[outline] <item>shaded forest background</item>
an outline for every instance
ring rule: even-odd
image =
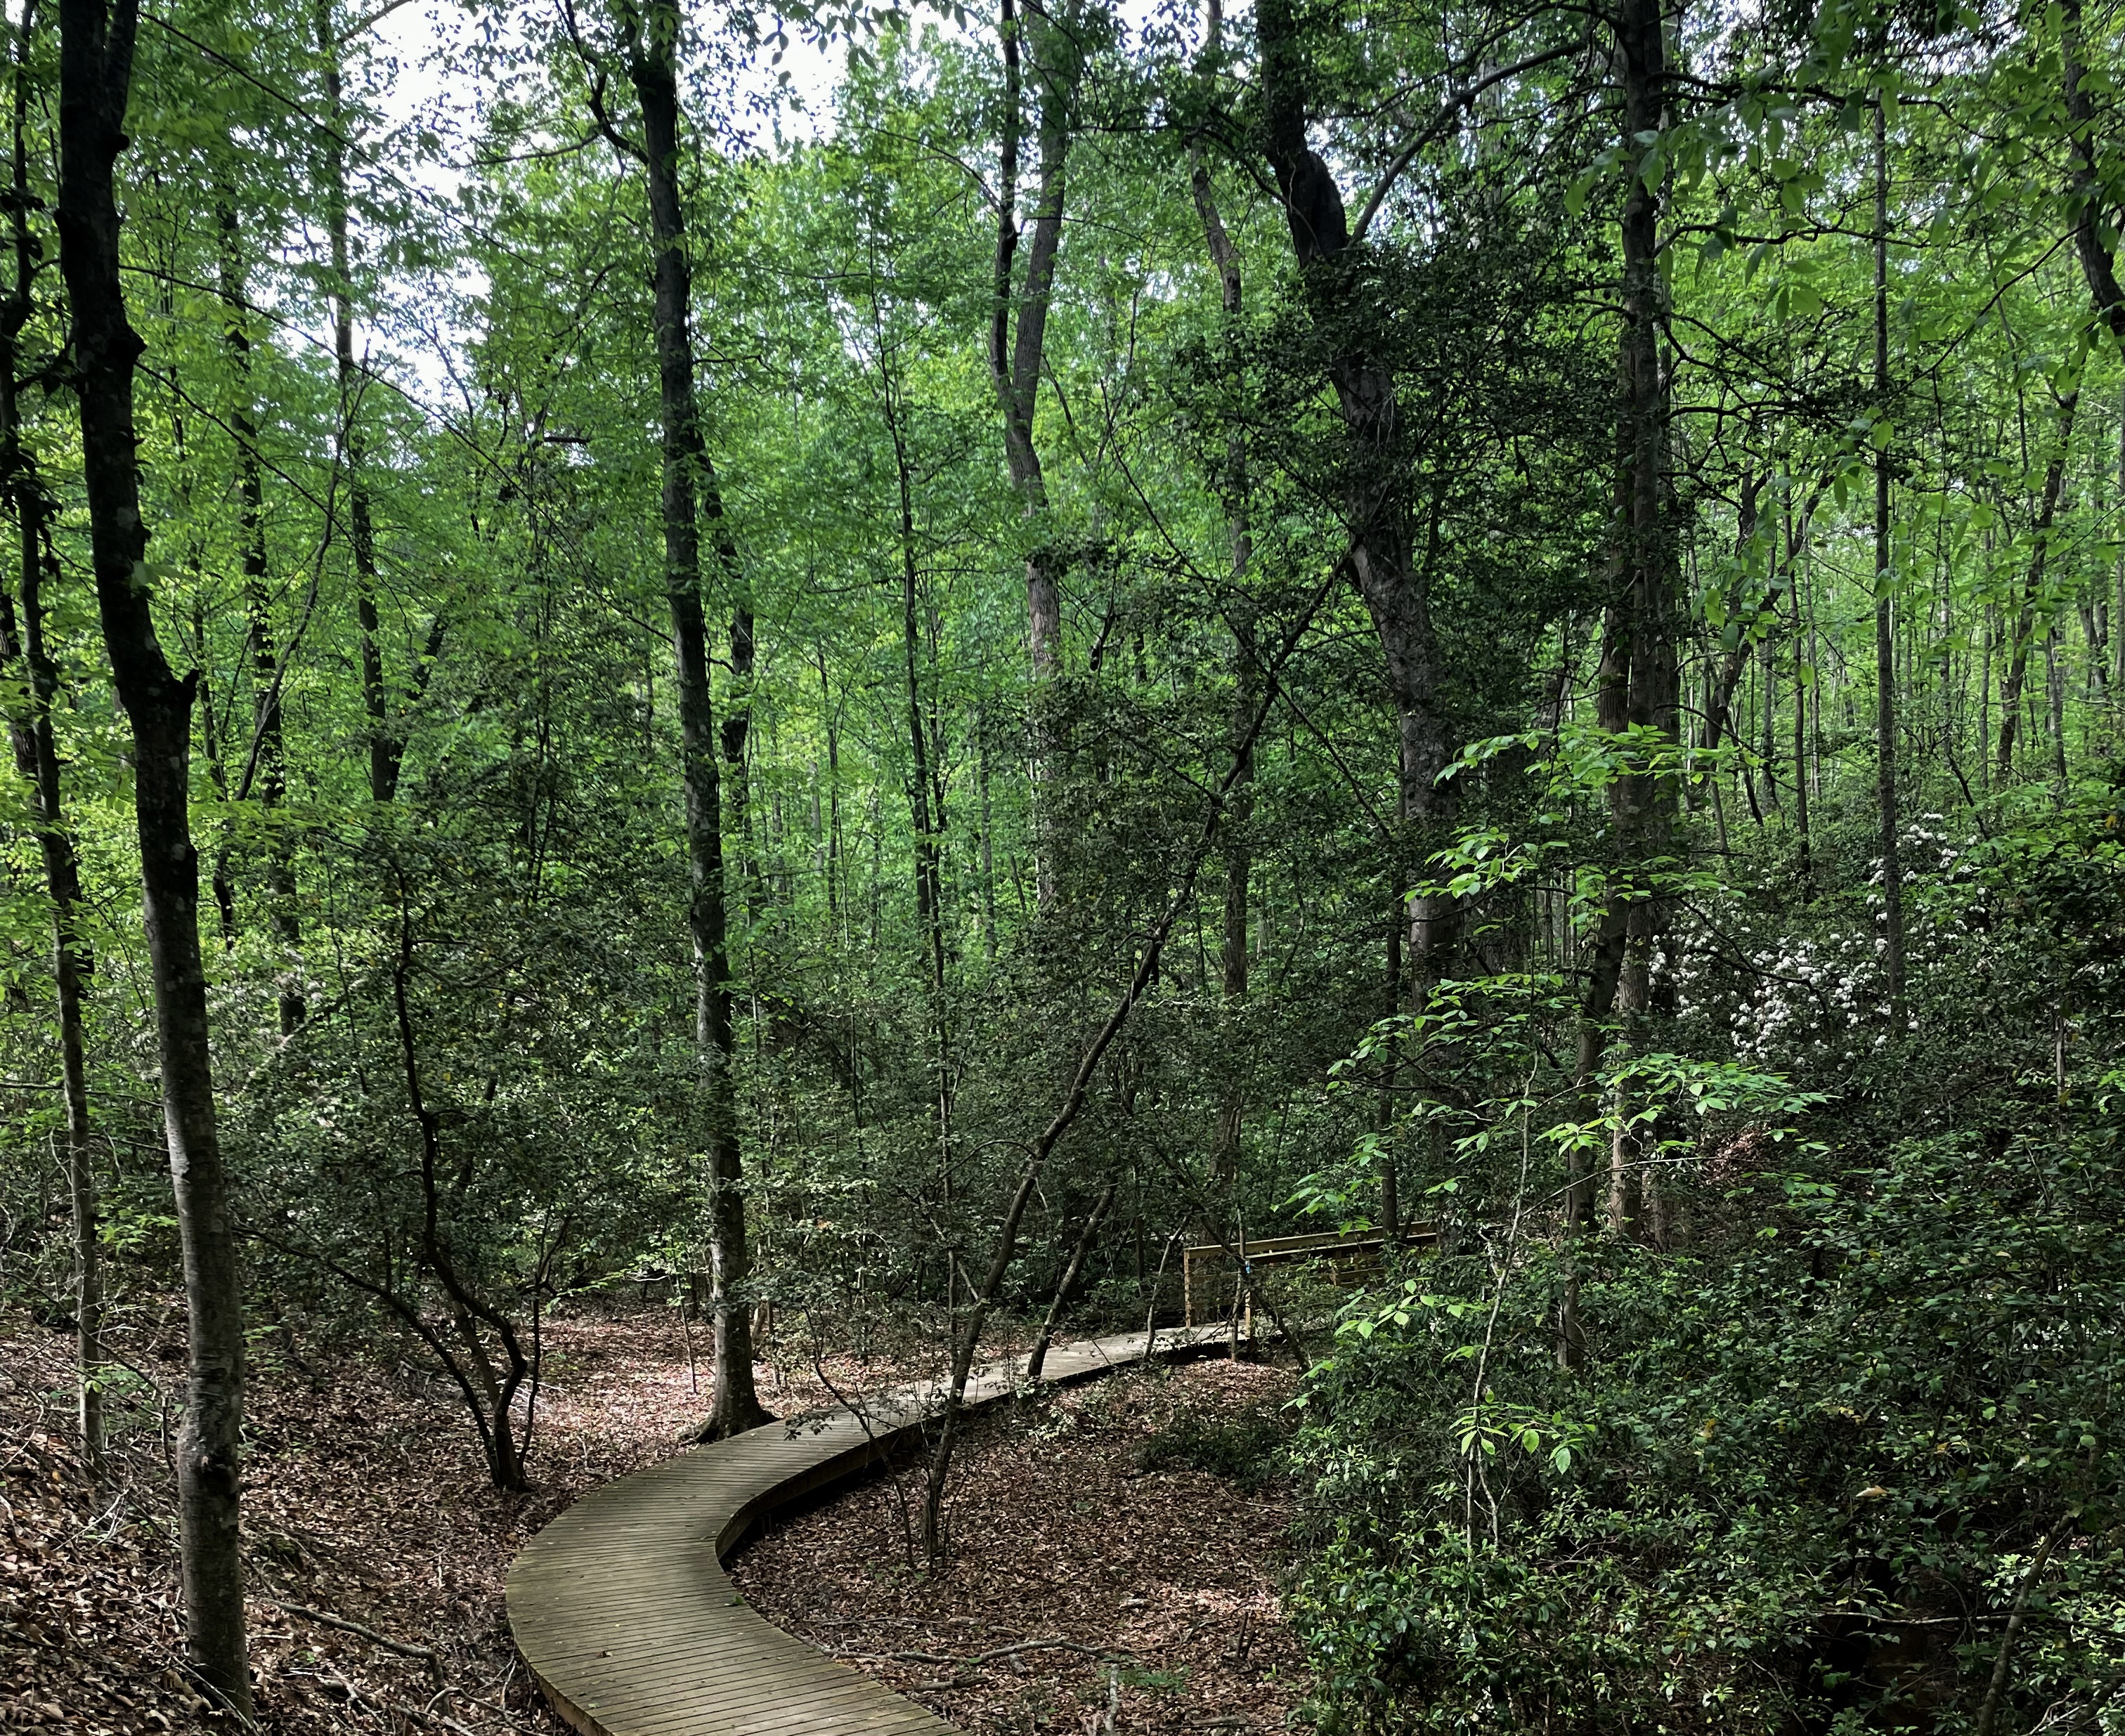
[[[1259,0],[1251,14],[1003,2],[997,16],[684,10],[673,0],[466,8],[419,30],[340,5],[24,3],[9,16],[0,384],[0,689],[14,752],[0,914],[0,1195],[7,1296],[78,1338],[83,1454],[158,1424],[125,1334],[178,1288],[191,1325],[180,1465],[191,1661],[204,1690],[247,1705],[239,1509],[244,1377],[299,1335],[427,1366],[455,1391],[497,1489],[536,1484],[543,1324],[629,1273],[665,1271],[709,1320],[703,1434],[761,1421],[754,1365],[820,1344],[967,1373],[985,1346],[1179,1316],[1181,1249],[1311,1230],[1379,1230],[1390,1254],[1356,1292],[1224,1293],[1289,1327],[1309,1366],[1286,1448],[1303,1498],[1287,1601],[1323,1730],[2108,1730],[2125,1671],[2119,1533],[2120,701],[2125,701],[2125,331],[2114,11],[1850,3],[1727,7]],[[945,1574],[955,1399],[929,1461],[924,1554]],[[806,108],[775,77],[794,39],[843,70]]]

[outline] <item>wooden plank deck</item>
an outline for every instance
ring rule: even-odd
[[[506,1586],[509,1620],[518,1649],[552,1705],[585,1736],[938,1736],[950,1728],[926,1710],[775,1628],[744,1602],[722,1566],[749,1531],[776,1508],[861,1473],[940,1407],[944,1384],[928,1381],[830,1411],[776,1422],[732,1439],[697,1447],[593,1491],[554,1519],[515,1558]],[[1051,1348],[1043,1374],[1050,1383],[1082,1378],[1143,1359],[1147,1334],[1135,1332]],[[982,1366],[968,1384],[968,1404],[982,1405],[1012,1393],[1024,1371],[1022,1357]],[[1224,1342],[1226,1326],[1158,1332],[1154,1354]]]

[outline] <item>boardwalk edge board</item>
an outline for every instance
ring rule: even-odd
[[[514,1558],[507,1582],[507,1614],[516,1647],[549,1705],[582,1736],[733,1736],[771,1729],[775,1735],[938,1736],[950,1727],[920,1706],[770,1625],[739,1596],[722,1565],[773,1513],[866,1474],[936,1412],[944,1389],[928,1381],[834,1409],[770,1423],[741,1436],[697,1447],[591,1491],[550,1522]],[[1043,1384],[1062,1385],[1160,1356],[1197,1351],[1227,1343],[1227,1326],[1119,1334],[1051,1349]],[[978,1369],[967,1390],[968,1409],[988,1404],[1017,1390],[1024,1362],[1015,1357]]]

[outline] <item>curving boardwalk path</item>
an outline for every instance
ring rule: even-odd
[[[838,1732],[941,1736],[951,1728],[927,1711],[770,1625],[741,1599],[721,1563],[772,1510],[864,1470],[938,1408],[944,1386],[929,1382],[861,1402],[861,1414],[846,1408],[766,1425],[734,1438],[698,1447],[594,1490],[550,1522],[516,1557],[507,1580],[507,1612],[517,1646],[552,1705],[585,1736],[819,1736]],[[1043,1373],[1053,1383],[1091,1376],[1144,1357],[1147,1334],[1138,1332],[1051,1348]],[[967,1390],[970,1407],[1010,1395],[1024,1368],[1020,1358],[978,1367]],[[1156,1334],[1157,1354],[1226,1341],[1223,1324]]]

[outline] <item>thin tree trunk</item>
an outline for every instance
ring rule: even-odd
[[[978,706],[976,715],[976,769],[978,808],[978,864],[980,878],[982,932],[986,953],[992,963],[997,957],[998,941],[997,925],[993,841],[993,821],[989,764],[990,735],[986,711]]]
[[[628,73],[640,105],[645,136],[637,147],[609,127],[609,135],[646,167],[654,247],[654,316],[663,443],[662,510],[667,600],[672,626],[684,766],[690,880],[690,919],[696,980],[696,1033],[710,1176],[711,1302],[714,1311],[714,1410],[693,1434],[709,1439],[740,1433],[769,1420],[755,1390],[747,1281],[750,1277],[734,1073],[735,1048],[717,747],[703,599],[698,491],[715,488],[700,422],[690,331],[690,267],[680,188],[677,62],[681,21],[676,0],[652,0],[643,20],[647,35],[629,44]],[[709,508],[723,554],[719,494]]]
[[[2068,779],[2064,706],[2065,675],[2061,657],[2061,636],[2055,624],[2046,639],[2046,668],[2054,778],[2061,802],[2066,798]]]
[[[1246,590],[1252,554],[1248,453],[1243,435],[1235,430],[1228,439],[1224,487],[1232,613],[1234,692],[1231,738],[1241,756],[1224,836],[1225,883],[1221,950],[1222,991],[1232,1057],[1218,1108],[1212,1156],[1212,1188],[1222,1213],[1232,1200],[1237,1183],[1244,1103],[1236,1018],[1248,994],[1247,921],[1250,906],[1251,844],[1254,769],[1251,742],[1241,743],[1257,706],[1258,653],[1254,606]],[[1242,309],[1243,283],[1237,251],[1223,224],[1199,140],[1190,142],[1191,190],[1209,256],[1219,277],[1222,310],[1229,327],[1237,327]],[[1215,77],[1223,53],[1222,0],[1209,0],[1202,70]],[[1223,1223],[1210,1226],[1204,1240],[1223,1240]]]
[[[833,687],[827,678],[827,647],[817,645],[813,654],[818,661],[818,713],[827,734],[827,931],[836,942],[846,939],[841,934],[841,732],[833,722]]]
[[[1053,1151],[1081,1111],[1095,1072],[1157,973],[1164,947],[1181,911],[1190,905],[1203,863],[1213,845],[1240,772],[1242,755],[1251,753],[1267,713],[1266,697],[1251,717],[1224,778],[1210,799],[1203,824],[1176,891],[1138,952],[1138,962],[1128,984],[1081,1056],[1060,1104],[1033,1143],[1000,1226],[988,1267],[956,1324],[952,1362],[936,1447],[933,1452],[926,1487],[923,1539],[926,1557],[934,1563],[942,1554],[942,1498],[964,1408],[964,1394],[982,1334],[1015,1257],[1022,1220]],[[1273,693],[1277,675],[1327,591],[1325,586],[1285,640],[1272,666],[1265,670],[1265,693]]]
[[[44,640],[42,540],[48,508],[20,443],[19,412],[12,371],[16,353],[14,331],[0,341],[0,370],[10,370],[0,386],[0,457],[18,528],[21,618],[19,629],[12,596],[0,587],[0,667],[25,667],[28,701],[10,713],[9,732],[17,771],[31,788],[46,890],[53,906],[53,963],[65,1118],[64,1169],[71,1204],[78,1394],[78,1426],[85,1463],[94,1475],[101,1472],[103,1437],[101,1386],[105,1364],[98,1191],[92,1157],[82,1019],[84,990],[93,960],[78,921],[82,896],[78,858],[64,813],[61,769],[51,720],[59,674]]]
[[[33,793],[36,829],[47,892],[53,904],[54,967],[65,1118],[64,1168],[72,1208],[78,1402],[78,1426],[84,1463],[97,1475],[102,1467],[103,1302],[100,1257],[100,1218],[85,1069],[82,1002],[93,959],[77,921],[82,896],[77,853],[65,819],[61,770],[52,721],[59,673],[44,637],[44,546],[51,507],[23,442],[17,382],[26,372],[21,339],[32,313],[36,247],[30,230],[26,155],[28,64],[35,28],[35,0],[30,0],[16,31],[12,162],[14,196],[11,203],[15,274],[12,291],[0,313],[0,470],[16,524],[21,614],[19,633],[12,597],[0,587],[0,665],[23,666],[27,701],[8,718],[16,767]]]
[[[218,189],[219,287],[225,323],[224,336],[237,390],[229,420],[237,453],[239,532],[247,651],[252,683],[252,741],[234,794],[239,801],[256,797],[271,827],[266,856],[270,926],[283,952],[277,1012],[282,1036],[292,1034],[307,1016],[299,966],[300,930],[292,830],[272,822],[286,795],[286,763],[281,701],[281,675],[271,628],[269,559],[266,538],[263,473],[252,391],[252,343],[240,218],[233,191],[224,184]]]
[[[948,1215],[952,1205],[952,1065],[947,1000],[946,959],[939,838],[944,826],[940,800],[933,811],[932,745],[924,725],[921,675],[920,573],[917,561],[912,476],[897,383],[890,373],[883,327],[883,310],[874,302],[874,332],[880,354],[881,406],[894,454],[902,564],[902,619],[907,720],[912,759],[909,804],[915,835],[915,887],[931,1018],[940,1199]],[[956,1305],[959,1264],[956,1255],[948,1255],[947,1308]]]
[[[1985,609],[1985,628],[1981,657],[1978,714],[1978,766],[1981,789],[1991,793],[1992,678],[1998,633],[1996,612],[1989,606]]]
[[[934,1563],[942,1554],[941,1503],[964,1403],[964,1394],[982,1331],[1015,1256],[1023,1217],[1053,1152],[1081,1111],[1093,1075],[1154,977],[1172,924],[1190,896],[1236,776],[1237,764],[1213,797],[1209,819],[1178,890],[1143,944],[1131,981],[1081,1056],[1060,1105],[1036,1138],[1006,1208],[987,1272],[958,1322],[944,1414],[927,1480],[924,1522],[925,1555]]]
[[[733,606],[729,632],[730,688],[720,728],[726,778],[728,784],[731,828],[739,844],[739,881],[751,926],[759,924],[766,888],[761,858],[754,851],[747,748],[750,736],[756,646],[752,600],[742,590]],[[727,579],[739,574],[739,564],[733,545],[722,562]],[[727,539],[719,496],[710,513],[721,543]]]
[[[403,899],[397,910],[398,943],[392,974],[393,1002],[403,1081],[420,1137],[422,1215],[420,1242],[422,1263],[440,1286],[463,1356],[450,1352],[445,1336],[426,1320],[418,1306],[387,1291],[393,1306],[436,1352],[458,1385],[475,1420],[494,1487],[519,1492],[527,1486],[525,1470],[530,1433],[530,1412],[521,1437],[515,1428],[515,1400],[528,1381],[535,1400],[539,1372],[538,1286],[545,1273],[543,1258],[533,1276],[533,1343],[529,1355],[508,1315],[482,1300],[459,1272],[445,1211],[445,1167],[441,1141],[442,1113],[429,1101],[420,1065],[409,990],[416,948],[411,915]],[[481,1329],[492,1332],[507,1362],[498,1376]]]
[[[1380,1191],[1383,1232],[1390,1247],[1399,1244],[1402,1237],[1401,1208],[1397,1155],[1392,1140],[1396,1113],[1395,1100],[1400,1045],[1391,1046],[1383,1066],[1376,1113],[1381,1160]],[[1405,924],[1403,901],[1397,895],[1388,925],[1385,953],[1384,1016],[1392,1018],[1401,1010],[1403,988],[1402,938]]]
[[[143,348],[125,308],[114,165],[123,148],[139,13],[135,0],[60,0],[60,186],[56,217],[70,314],[92,553],[101,624],[118,695],[134,733],[134,797],[164,1109],[188,1311],[187,1402],[176,1459],[188,1655],[199,1679],[245,1719],[252,1712],[238,1527],[244,1338],[237,1255],[217,1132],[205,981],[198,935],[198,862],[188,819],[191,682],[172,670],[158,638],[151,609],[133,402],[134,369]]]
[[[346,149],[349,115],[345,105],[333,0],[316,0],[315,29],[325,79],[324,189],[331,257],[334,346],[339,402],[336,431],[337,466],[347,494],[364,708],[368,726],[369,779],[372,800],[380,804],[393,801],[404,749],[393,731],[384,680],[374,527],[365,467],[365,448],[359,425],[362,385],[353,342],[353,296]]]
[[[1034,436],[1035,412],[1066,200],[1066,170],[1071,140],[1070,115],[1081,64],[1076,48],[1061,29],[1027,30],[1013,0],[1001,0],[999,32],[1004,74],[1004,97],[988,360],[993,383],[1003,411],[1006,466],[1027,517],[1034,523],[1034,543],[1025,563],[1030,658],[1034,686],[1031,777],[1034,812],[1036,902],[1044,910],[1056,900],[1059,816],[1054,812],[1059,722],[1055,684],[1062,668],[1061,551],[1044,523],[1048,510],[1044,475]],[[1039,155],[1031,235],[1022,287],[1016,283],[1015,261],[1021,238],[1017,211],[1024,125],[1023,88],[1025,42],[1030,42],[1037,99]]]
[[[1884,967],[1892,1020],[1901,1027],[1905,985],[1905,947],[1897,788],[1898,715],[1892,610],[1892,465],[1886,447],[1878,447],[1876,456],[1874,608],[1877,695],[1877,797],[1884,905]],[[1878,415],[1887,417],[1889,393],[1887,251],[1888,174],[1884,104],[1874,104],[1874,393]]]
[[[1763,811],[1779,813],[1782,806],[1776,782],[1775,768],[1779,754],[1777,740],[1777,675],[1774,646],[1768,636],[1759,647],[1759,677],[1760,747],[1760,753],[1763,786]]]
[[[2061,399],[2057,440],[2047,463],[2034,534],[2034,543],[2013,628],[2008,667],[2001,685],[1996,771],[2000,783],[2010,783],[2037,608],[2042,598],[2048,551],[2071,446],[2079,393],[2077,389]]]
[[[1802,628],[1801,600],[1797,590],[1793,595],[1794,627],[1793,646],[1794,675],[1792,758],[1794,772],[1794,822],[1797,838],[1798,878],[1804,896],[1812,887],[1812,845],[1807,755],[1809,685],[1803,662],[1807,644]]]
[[[1027,1362],[1025,1377],[1027,1385],[1039,1382],[1060,1317],[1086,1262],[1116,1191],[1114,1182],[1106,1183],[1091,1211],[1051,1300],[1051,1303]]]

